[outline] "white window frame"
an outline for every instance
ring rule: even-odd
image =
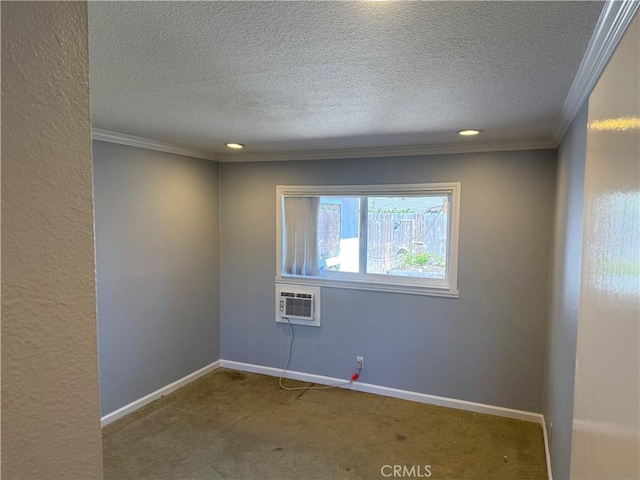
[[[369,185],[276,185],[276,283],[378,291],[458,298],[459,294],[457,286],[458,268],[458,252],[461,182],[456,182],[440,183]],[[284,199],[285,195],[330,196],[390,196],[449,195],[450,205],[448,215],[448,242],[445,279],[428,279],[419,277],[397,276],[381,274],[357,273],[324,271],[321,276],[311,276],[283,274],[282,248]],[[366,209],[361,209],[361,216],[366,215]],[[366,238],[360,245],[366,245]],[[361,237],[367,233],[361,231]],[[361,263],[364,256],[361,251]]]

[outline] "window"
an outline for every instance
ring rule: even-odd
[[[456,183],[428,184],[352,186],[277,186],[277,282],[457,297],[457,257],[460,184]]]

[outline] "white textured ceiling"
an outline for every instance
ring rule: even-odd
[[[456,136],[455,131],[464,128],[483,128],[484,133],[477,141],[551,140],[553,130],[603,6],[603,2],[226,2],[89,2],[92,121],[94,127],[216,153],[228,153],[224,143],[232,141],[246,143],[245,153],[405,146],[475,141]]]

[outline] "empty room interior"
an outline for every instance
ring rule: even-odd
[[[2,476],[7,479],[251,479],[255,478],[620,479],[640,479],[640,30],[639,1],[465,2],[346,1],[342,2],[2,2]]]

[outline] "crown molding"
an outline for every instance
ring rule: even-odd
[[[554,128],[553,134],[556,145],[560,142],[578,111],[588,98],[609,61],[622,36],[631,22],[640,5],[639,0],[608,0],[605,5],[597,23],[595,29],[568,95],[563,105],[560,116]]]
[[[169,143],[152,140],[147,138],[139,137],[101,129],[92,128],[92,138],[96,140],[125,145],[186,156],[216,161],[220,160],[217,156],[209,152],[205,152],[176,145]]]
[[[218,157],[221,162],[250,162],[275,161],[316,160],[390,157],[417,156],[443,154],[472,153],[544,149],[556,149],[556,144],[550,139],[536,139],[520,141],[505,141],[481,143],[459,143],[388,147],[341,149],[302,151],[293,151],[258,153],[245,153],[223,154]]]
[[[91,137],[96,140],[205,159],[228,163],[241,162],[316,160],[357,158],[372,158],[435,155],[440,154],[473,153],[544,149],[551,149],[556,148],[556,144],[550,139],[541,139],[491,142],[482,143],[474,142],[388,147],[380,147],[299,151],[264,152],[260,153],[238,152],[222,154],[217,154],[195,150],[172,144],[106,130],[93,128]]]

